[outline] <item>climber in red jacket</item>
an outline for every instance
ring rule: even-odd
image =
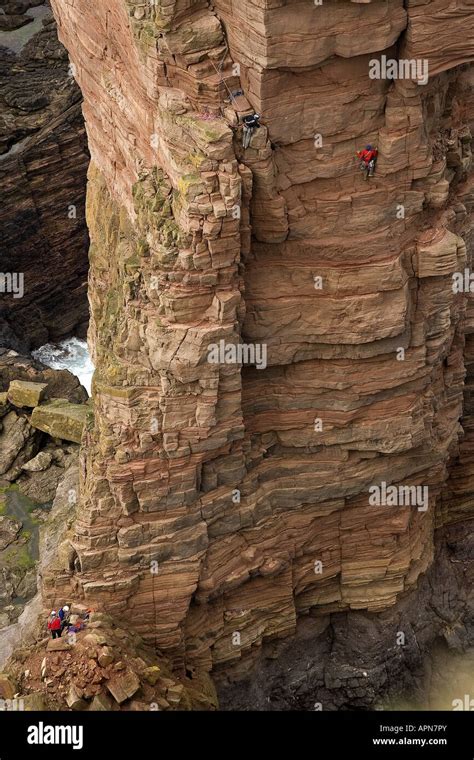
[[[378,150],[370,145],[367,145],[364,149],[357,152],[357,156],[360,162],[360,169],[365,172],[365,179],[374,175],[375,168],[375,164],[377,159],[378,154]]]
[[[51,633],[53,639],[60,638],[62,633],[61,624],[61,620],[54,609],[49,616],[47,626]]]

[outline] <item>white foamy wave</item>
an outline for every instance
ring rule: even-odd
[[[78,377],[81,383],[86,389],[90,396],[91,392],[92,375],[94,371],[94,367],[91,360],[86,341],[75,337],[66,339],[57,344],[49,343],[32,352],[33,357],[52,369],[66,369]]]

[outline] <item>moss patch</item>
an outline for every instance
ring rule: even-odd
[[[7,548],[2,554],[0,562],[0,566],[13,570],[27,571],[35,566],[35,560],[30,553],[30,542],[31,536],[29,536],[27,543],[20,545],[15,544]]]

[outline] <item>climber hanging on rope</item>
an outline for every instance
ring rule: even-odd
[[[358,151],[356,155],[360,162],[360,169],[365,172],[365,180],[374,175],[378,152],[377,148],[370,145],[366,145],[365,149]]]
[[[248,115],[243,118],[243,140],[242,144],[244,149],[248,149],[253,134],[260,126],[259,119],[260,121],[260,116],[257,112],[252,114]]]

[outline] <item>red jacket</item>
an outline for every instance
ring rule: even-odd
[[[364,149],[360,151],[359,150],[357,154],[360,160],[364,161],[364,163],[368,164],[369,162],[377,157],[378,151],[375,149],[370,150]]]
[[[61,622],[60,618],[56,616],[56,617],[52,618],[48,620],[48,629],[51,630],[59,630],[61,627]]]

